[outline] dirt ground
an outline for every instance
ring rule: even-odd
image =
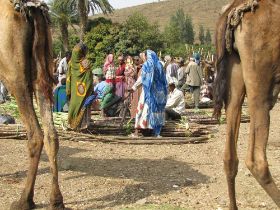
[[[225,136],[225,124],[219,127],[220,132],[209,142],[205,144],[175,145],[133,145],[75,142],[64,141],[60,142],[61,148],[59,153],[60,167],[60,181],[66,207],[79,210],[104,209],[197,209],[207,210],[212,209],[227,209],[228,202],[227,191],[222,161]],[[9,209],[10,204],[19,197],[24,185],[28,161],[26,153],[26,141],[8,140],[0,140],[0,209],[5,210]],[[240,131],[240,141],[238,142],[240,163],[237,181],[237,198],[240,209],[277,209],[277,207],[262,189],[248,171],[244,163],[247,146],[249,124],[242,124]],[[278,103],[270,115],[272,119],[269,144],[267,150],[270,168],[279,187],[280,185],[280,143],[279,138],[280,128],[279,124],[280,112],[280,104]],[[45,209],[49,202],[49,192],[50,177],[47,158],[44,153],[42,156],[35,189],[35,201],[39,209]]]

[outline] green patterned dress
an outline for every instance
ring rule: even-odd
[[[67,73],[67,77],[66,90],[67,95],[70,99],[68,116],[68,120],[70,127],[75,130],[85,129],[89,125],[90,119],[90,108],[83,108],[83,105],[86,98],[91,95],[93,88],[92,86],[93,82],[93,77],[91,69],[90,62],[85,58],[86,52],[86,48],[84,44],[79,44],[74,47],[72,54],[72,57],[69,63],[69,69]]]

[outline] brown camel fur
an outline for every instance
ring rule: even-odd
[[[49,158],[51,173],[52,171],[52,186],[50,198],[50,209],[55,210],[64,209],[63,198],[59,188],[58,179],[57,154],[59,145],[56,131],[53,123],[51,106],[52,82],[51,72],[52,70],[51,39],[49,26],[40,9],[34,8],[30,10],[31,17],[28,22],[20,13],[14,11],[13,4],[6,0],[0,0],[1,9],[0,22],[0,77],[4,82],[9,91],[15,96],[22,121],[27,131],[28,139],[28,147],[30,163],[25,187],[18,202],[12,203],[11,210],[25,210],[32,209],[36,206],[33,201],[34,191],[34,187],[38,165],[43,145],[45,145],[46,152]],[[43,131],[42,131],[35,113],[33,105],[33,93],[34,93],[39,107],[42,123]]]
[[[277,187],[270,173],[266,155],[266,148],[269,134],[270,112],[276,102],[280,89],[280,0],[260,0],[254,12],[247,11],[239,25],[233,31],[232,48],[232,52],[228,51],[226,47],[226,33],[227,17],[232,9],[248,1],[239,0],[235,0],[220,17],[217,26],[216,36],[217,57],[217,75],[215,89],[215,100],[216,104],[214,114],[219,118],[223,104],[225,104],[227,120],[227,135],[224,158],[224,167],[227,179],[230,202],[230,209],[234,210],[237,209],[235,193],[235,180],[238,170],[237,144],[241,113],[241,108],[245,95],[247,95],[250,118],[250,131],[248,152],[246,160],[246,165],[259,183],[273,200],[279,208],[280,206],[280,191]]]

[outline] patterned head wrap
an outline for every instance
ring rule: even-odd
[[[110,66],[114,67],[114,55],[113,54],[109,54],[106,58],[105,63],[103,69],[103,73],[106,72],[109,67]]]

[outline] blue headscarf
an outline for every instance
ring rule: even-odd
[[[201,57],[199,53],[194,53],[193,58],[194,56],[195,61],[199,66],[200,62]]]
[[[147,61],[143,64],[142,71],[142,82],[144,93],[145,99],[145,103],[149,106],[148,117],[148,121],[152,128],[153,128],[156,135],[159,135],[161,128],[164,124],[165,118],[165,108],[167,100],[167,84],[166,77],[164,72],[163,67],[158,58],[155,52],[151,50],[147,50]]]

